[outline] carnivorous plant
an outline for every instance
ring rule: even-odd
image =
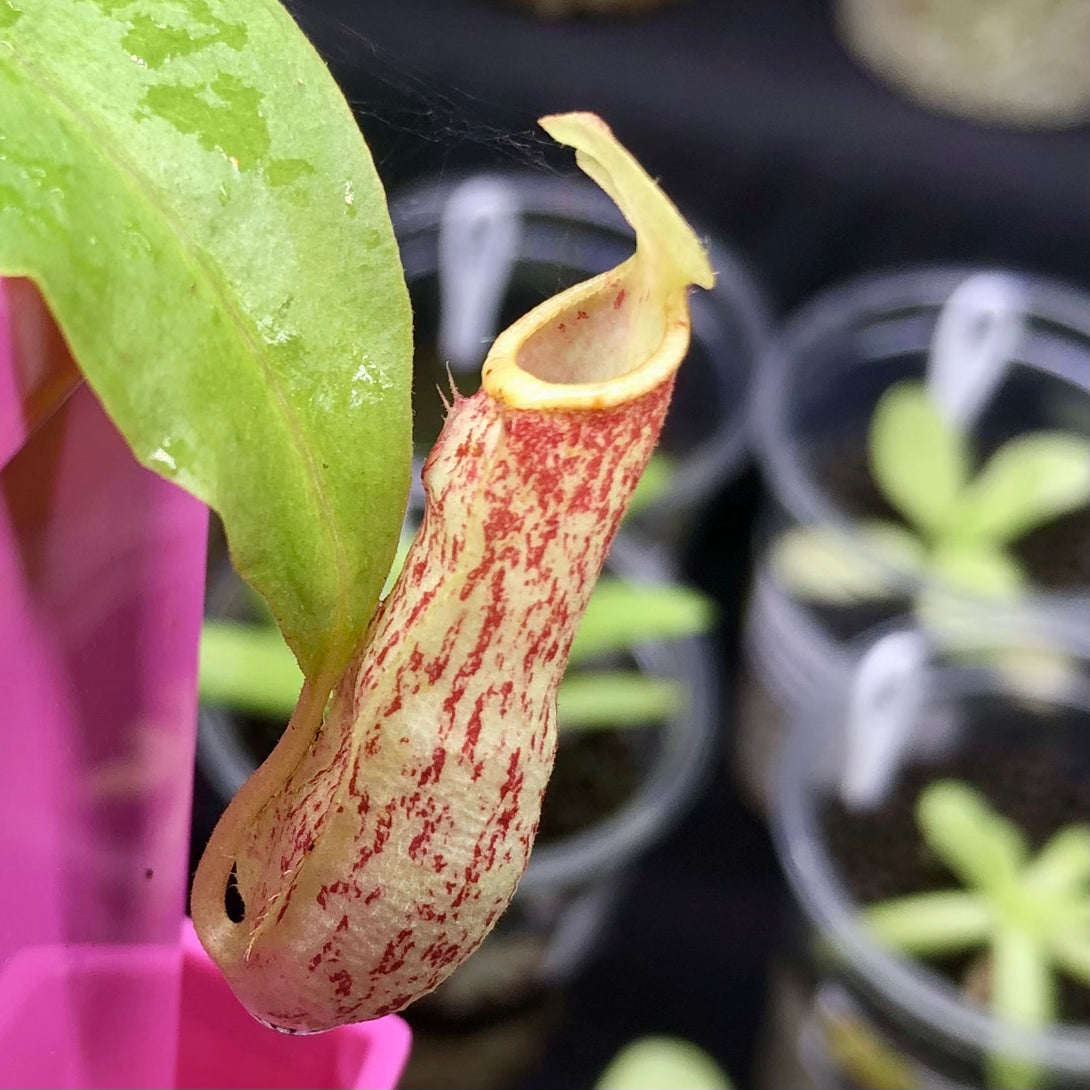
[[[457,397],[424,471],[427,504],[420,532],[351,666],[335,687],[325,716],[304,698],[276,751],[235,798],[209,842],[194,884],[194,921],[242,1000],[268,1020],[285,1028],[309,1030],[396,1010],[438,984],[478,945],[508,903],[527,860],[555,747],[555,696],[572,637],[613,532],[660,429],[673,376],[688,344],[686,286],[711,277],[696,240],[646,176],[597,119],[576,115],[543,120],[549,133],[579,148],[579,163],[614,196],[637,230],[637,253],[624,264],[545,303],[498,337],[484,365],[482,390],[471,398]],[[224,890],[236,885],[238,912],[225,910]]]
[[[82,370],[139,459],[219,510],[237,567],[266,597],[305,678],[290,724],[276,750],[233,800],[210,839],[193,883],[192,913],[199,936],[241,1000],[256,1016],[285,1031],[311,1032],[397,1010],[437,985],[478,945],[510,900],[529,853],[555,746],[555,696],[572,638],[615,528],[657,438],[689,336],[688,286],[714,282],[701,244],[656,186],[596,116],[570,113],[541,122],[618,204],[637,232],[636,254],[619,266],[544,303],[495,339],[477,395],[456,398],[423,473],[428,502],[420,532],[389,595],[378,605],[404,509],[409,462],[410,310],[380,186],[347,104],[289,17],[273,0],[1,0],[0,10],[0,273],[33,278],[51,307]]]

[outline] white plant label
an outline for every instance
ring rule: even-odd
[[[1021,342],[1025,316],[1025,292],[1019,281],[1007,273],[979,273],[967,278],[951,293],[940,314],[932,340],[927,375],[928,390],[936,407],[951,426],[963,430],[969,427],[993,393]]]
[[[929,646],[926,637],[918,631],[904,630],[891,633],[879,639],[860,659],[849,692],[845,739],[845,756],[840,786],[841,801],[850,809],[859,810],[874,807],[887,791],[921,709],[926,678],[925,669]]]
[[[439,352],[454,373],[477,369],[496,333],[502,305],[521,238],[520,207],[516,191],[500,177],[477,177],[460,184],[450,195],[440,221],[438,241],[438,266],[440,305],[438,340]]]

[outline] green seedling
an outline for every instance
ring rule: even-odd
[[[905,523],[875,518],[854,523],[845,533],[831,526],[796,526],[777,539],[771,558],[776,577],[801,598],[838,605],[897,596],[907,580],[932,583],[962,596],[1013,601],[1027,589],[1028,577],[1009,549],[1011,544],[1031,530],[1087,504],[1090,499],[1090,446],[1085,436],[1053,431],[1030,433],[1007,442],[990,457],[975,476],[970,473],[973,457],[968,437],[943,419],[920,382],[902,382],[887,390],[872,416],[869,440],[869,461],[874,482]],[[942,612],[942,599],[923,591],[915,603],[923,618]]]
[[[597,1082],[594,1090],[728,1090],[733,1086],[727,1076],[707,1053],[691,1042],[667,1036],[648,1036],[629,1043],[615,1056]]]
[[[1034,855],[1021,831],[990,807],[978,791],[959,781],[938,781],[920,793],[916,817],[924,840],[964,888],[921,893],[873,904],[864,910],[863,920],[879,942],[916,958],[942,957],[979,949],[983,954],[971,973],[983,981],[990,1009],[997,1018],[1029,1031],[1046,1027],[1057,1021],[1056,972],[1064,973],[1085,987],[1090,985],[1090,825],[1072,825],[1058,832]],[[1006,1054],[997,1046],[987,1057],[988,1085],[996,1090],[1033,1090],[1042,1085],[1042,1070],[1034,1061]]]

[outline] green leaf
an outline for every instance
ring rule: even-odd
[[[1080,824],[1066,827],[1054,834],[1038,852],[1026,868],[1023,877],[1026,884],[1037,896],[1055,897],[1068,893],[1080,893],[1085,901],[1089,897],[1088,888],[1090,881],[1090,825]]]
[[[381,187],[349,109],[327,71],[285,11],[272,0],[4,0],[0,39],[0,274],[28,276],[39,285],[89,381],[141,461],[213,505],[224,518],[236,566],[266,596],[307,674],[340,669],[372,611],[396,545],[409,470],[411,339],[408,300]]]
[[[1079,912],[1073,912],[1065,926],[1052,928],[1045,937],[1049,955],[1056,966],[1069,975],[1072,979],[1086,987],[1090,987],[1090,906],[1084,906]]]
[[[402,570],[409,551],[416,535],[403,527],[398,542],[397,548],[382,590],[382,596],[385,597],[391,590]]]
[[[910,530],[891,522],[872,520],[853,525],[850,536],[831,527],[819,525],[795,526],[782,533],[774,542],[770,557],[771,570],[776,580],[796,596],[813,601],[842,604],[893,597],[903,591],[891,575],[920,575],[926,568],[926,552],[923,544]]]
[[[862,913],[862,921],[880,943],[909,954],[931,956],[940,956],[980,945],[987,941],[993,922],[993,913],[988,901],[978,893],[955,890],[911,895],[868,906]]]
[[[993,893],[1005,894],[1015,883],[1028,853],[1026,842],[1021,832],[991,807],[980,793],[962,782],[947,780],[932,783],[922,791],[917,803],[917,821],[926,842],[965,885]]]
[[[990,961],[991,979],[991,1007],[996,1017],[1024,1029],[1034,1029],[1050,1025],[1056,1018],[1055,984],[1040,940],[1018,928],[1000,928],[994,936]],[[1038,1064],[1023,1056],[1004,1052],[998,1047],[987,1059],[988,1085],[999,1090],[1034,1090],[1043,1085],[1043,1073]]]
[[[959,539],[1003,543],[1016,539],[1036,527],[1090,502],[1090,442],[1082,436],[1057,432],[1042,432],[1022,436],[1007,443],[995,453],[965,490],[950,532]]]
[[[202,701],[221,705],[243,712],[288,720],[295,706],[303,679],[294,657],[278,631],[273,627],[220,621],[206,621],[202,629],[199,662],[199,691]]]
[[[566,674],[558,692],[557,701],[558,722],[561,729],[588,729],[644,726],[659,724],[677,711],[684,704],[684,693],[681,684],[671,679],[647,675],[633,671],[586,671]]]
[[[968,476],[969,457],[965,438],[947,423],[933,406],[922,383],[902,381],[888,389],[876,407],[872,418],[869,442],[870,467],[874,479],[891,504],[924,535],[933,539],[941,536],[956,513],[957,505]]]
[[[630,499],[625,518],[631,517],[646,509],[668,493],[672,485],[676,470],[673,460],[668,456],[657,451],[652,455],[643,472]]]
[[[680,1039],[660,1036],[649,1036],[630,1043],[617,1054],[595,1084],[597,1090],[730,1090],[731,1082],[711,1056],[694,1044]]]
[[[1016,597],[1025,585],[1026,579],[1018,563],[1000,548],[988,543],[944,543],[935,549],[930,561],[931,571],[947,586],[975,597],[999,599]]]
[[[714,618],[713,606],[709,599],[694,589],[676,584],[637,583],[612,577],[603,577],[595,586],[573,642],[569,662],[575,665],[604,654],[625,650],[651,641],[677,639],[703,633],[710,629]]]

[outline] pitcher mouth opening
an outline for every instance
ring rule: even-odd
[[[661,386],[675,373],[687,353],[690,335],[686,289],[676,290],[664,299],[660,319],[650,328],[637,326],[633,314],[642,308],[646,315],[646,301],[632,298],[636,287],[626,274],[634,258],[623,265],[577,285],[535,308],[498,336],[482,368],[482,388],[492,397],[515,408],[542,410],[603,410],[629,403]],[[630,361],[635,355],[639,363],[617,370],[617,360]]]
[[[687,300],[689,284],[712,288],[716,278],[700,242],[678,212],[631,155],[616,142],[607,126],[595,115],[574,113],[540,118],[540,124],[556,141],[575,148],[577,165],[611,197],[636,233],[636,252],[616,268],[573,287],[537,307],[497,337],[481,371],[484,392],[512,408],[538,410],[604,410],[626,405],[667,384],[687,353],[690,329]]]

